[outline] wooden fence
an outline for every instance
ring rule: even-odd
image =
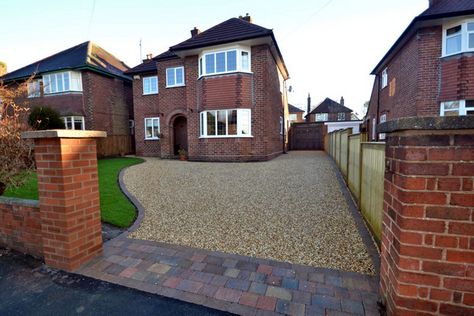
[[[347,129],[329,133],[328,140],[329,143],[327,153],[334,159],[346,181],[349,188],[373,234],[376,240],[380,242],[381,237],[383,206],[385,159],[385,143],[377,142],[364,142],[367,136],[363,134],[351,134],[352,129]]]
[[[134,154],[133,143],[133,136],[129,135],[111,135],[97,141],[97,153],[98,157],[122,156],[128,154]]]

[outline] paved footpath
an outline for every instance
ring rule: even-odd
[[[378,278],[356,273],[298,265],[270,260],[249,257],[148,241],[130,239],[122,236],[108,242],[104,246],[103,255],[95,259],[80,269],[78,273],[98,279],[208,307],[243,315],[276,315],[280,314],[297,315],[380,315],[377,309],[378,291]]]

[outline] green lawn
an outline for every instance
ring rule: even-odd
[[[143,162],[141,158],[130,158],[120,158],[102,159],[98,161],[99,189],[100,193],[101,215],[102,221],[120,227],[129,227],[133,222],[136,215],[135,207],[130,202],[123,194],[120,189],[118,183],[118,176],[121,170],[126,167]],[[37,178],[35,172],[29,172],[27,182],[22,186],[18,188],[9,188],[5,191],[4,196],[31,199],[38,199]]]

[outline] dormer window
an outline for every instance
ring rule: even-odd
[[[328,113],[316,113],[316,122],[319,122],[328,121]]]
[[[203,51],[199,60],[199,76],[211,75],[238,72],[250,72],[250,54],[249,50],[238,48],[231,48],[233,49],[209,51]]]
[[[444,27],[443,32],[443,47],[442,56],[448,56],[464,52],[470,52],[474,51],[474,20],[469,20],[467,21],[461,21],[456,24],[452,24]]]

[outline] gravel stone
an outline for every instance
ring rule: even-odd
[[[347,203],[340,188],[333,166],[328,156],[322,152],[291,152],[267,162],[245,163],[226,163],[186,162],[147,157],[145,163],[130,167],[124,172],[125,187],[144,205],[145,217],[138,230],[130,234],[131,238],[165,242],[204,249],[320,267],[375,274],[371,259],[359,234]]]

